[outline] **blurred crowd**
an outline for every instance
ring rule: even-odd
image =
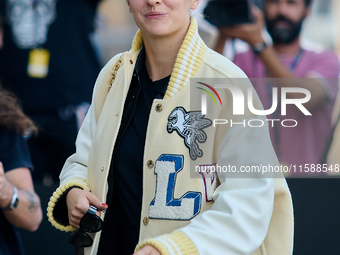
[[[60,171],[66,159],[75,152],[75,138],[91,102],[92,90],[97,76],[105,62],[117,53],[130,48],[129,44],[137,29],[129,15],[125,1],[109,0],[1,0],[0,14],[0,118],[8,110],[6,104],[1,104],[4,95],[14,100],[20,116],[29,121],[29,125],[19,128],[14,124],[7,128],[8,121],[0,121],[0,163],[0,203],[3,209],[8,201],[14,207],[15,200],[2,198],[14,196],[16,187],[31,194],[31,203],[36,206],[35,214],[37,225],[31,228],[24,224],[14,226],[35,231],[39,224],[40,201],[37,195],[44,196],[44,188],[57,185]],[[337,26],[329,16],[340,16],[340,6],[337,0],[318,0],[210,1],[201,0],[199,8],[192,14],[198,18],[199,29],[206,44],[231,60],[242,69],[251,80],[265,109],[271,109],[275,95],[273,88],[279,89],[297,87],[309,90],[312,97],[304,106],[311,116],[300,113],[302,109],[289,104],[285,117],[275,112],[266,117],[280,121],[287,119],[297,120],[298,126],[291,128],[275,125],[270,126],[271,139],[280,162],[284,165],[314,165],[316,169],[320,165],[320,171],[301,171],[288,173],[287,177],[327,177],[339,174],[340,154],[340,117],[339,78],[340,66],[337,52],[340,48],[340,36],[335,33]],[[2,233],[6,230],[0,223],[0,255],[3,249],[9,254],[21,254],[3,245]],[[292,196],[299,197],[299,192],[303,192],[302,182],[292,182]],[[10,213],[2,210],[1,220],[13,226]],[[12,184],[14,191],[3,195],[2,179],[6,180],[7,190]],[[288,99],[302,99],[301,92],[290,92]],[[35,193],[33,184],[40,187],[40,195]],[[9,141],[16,143],[17,149],[11,150]],[[16,137],[11,140],[5,140],[5,133]],[[11,157],[15,163],[4,163]],[[333,191],[326,191],[325,196],[329,197]],[[24,200],[26,196],[18,194],[19,199]],[[294,206],[299,210],[300,199]],[[43,213],[47,205],[42,203]],[[310,188],[318,188],[318,183]],[[19,233],[14,229],[14,236]]]

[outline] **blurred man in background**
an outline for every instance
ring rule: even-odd
[[[303,49],[299,41],[303,21],[309,14],[311,10],[311,0],[265,0],[264,11],[264,16],[259,9],[253,7],[254,22],[230,27],[219,27],[220,34],[215,49],[222,54],[226,38],[238,38],[250,44],[250,49],[244,53],[236,54],[234,61],[250,78],[291,78],[274,84],[267,82],[257,85],[254,81],[254,86],[263,104],[265,109],[270,109],[272,101],[272,87],[276,86],[280,88],[291,87],[299,87],[307,89],[311,94],[311,99],[304,105],[313,116],[304,116],[298,108],[292,105],[287,106],[287,116],[279,116],[280,112],[270,117],[274,119],[297,119],[298,125],[290,129],[279,124],[271,126],[271,136],[274,147],[281,163],[292,165],[316,164],[320,162],[328,139],[331,135],[331,116],[338,88],[337,79],[339,75],[339,60],[333,52],[327,51],[320,53]],[[274,43],[270,46],[262,37],[265,26]],[[289,93],[287,98],[301,98],[302,93]],[[300,174],[304,174],[304,169],[298,169]],[[314,78],[303,80],[294,78]]]
[[[258,9],[253,10],[255,18],[253,23],[239,25],[232,27],[219,27],[220,34],[215,49],[221,53],[225,51],[224,47],[226,38],[238,38],[250,44],[249,50],[242,53],[236,52],[234,61],[250,78],[259,78],[251,80],[263,104],[265,109],[270,109],[272,97],[272,87],[277,85],[278,89],[288,86],[305,88],[311,92],[311,100],[304,105],[313,116],[306,116],[293,105],[287,105],[287,115],[282,117],[279,109],[277,114],[267,118],[276,119],[294,119],[298,121],[298,126],[291,128],[282,127],[277,121],[270,129],[272,142],[281,163],[296,165],[299,171],[300,166],[311,169],[311,164],[321,163],[321,160],[332,132],[331,115],[338,89],[339,61],[335,54],[330,51],[317,52],[304,49],[300,42],[301,31],[303,22],[311,11],[311,0],[264,0],[264,17]],[[295,224],[294,229],[294,254],[339,254],[338,240],[340,223],[339,219],[340,205],[334,195],[338,193],[339,179],[325,178],[288,178],[287,182],[293,198]],[[307,177],[320,175],[311,175],[311,172],[296,172],[294,176]],[[272,40],[272,44],[263,39],[266,28]],[[336,168],[336,164],[326,164],[326,171]],[[287,98],[298,98],[302,96],[291,92]],[[283,79],[266,79],[268,78],[285,78]],[[291,171],[290,175],[294,175]]]

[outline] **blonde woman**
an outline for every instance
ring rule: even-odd
[[[201,165],[260,165],[262,161],[276,166],[277,161],[271,145],[267,127],[254,129],[244,128],[240,125],[231,128],[226,125],[212,126],[212,119],[231,119],[237,123],[252,117],[265,120],[246,111],[242,116],[233,116],[231,94],[226,91],[218,93],[224,106],[215,107],[214,103],[208,102],[208,108],[216,107],[209,117],[201,113],[200,100],[190,100],[190,78],[228,78],[243,78],[238,86],[245,93],[251,86],[243,72],[225,58],[206,47],[197,32],[197,22],[189,13],[197,7],[199,0],[128,0],[128,7],[140,29],[135,37],[130,51],[115,56],[102,70],[95,85],[92,104],[79,133],[76,144],[77,152],[68,159],[60,175],[61,184],[50,200],[48,211],[49,220],[56,228],[66,231],[79,230],[71,235],[71,243],[85,247],[85,254],[151,254],[292,254],[292,209],[289,191],[283,178],[226,178],[222,176],[190,175],[190,164]],[[96,210],[90,205],[98,209],[97,213],[104,221],[103,226],[94,214]],[[254,98],[256,107],[261,107],[259,100]],[[90,230],[91,220],[95,228]],[[191,126],[195,121],[196,127]]]

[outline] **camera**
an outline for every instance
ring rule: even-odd
[[[254,3],[254,1],[246,0],[212,0],[208,2],[208,3],[203,12],[205,19],[210,23],[216,26],[216,27],[229,26],[246,23],[250,23],[255,22],[251,11],[251,7]]]

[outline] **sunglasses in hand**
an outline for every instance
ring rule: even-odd
[[[69,239],[69,243],[76,246],[81,247],[88,247],[92,245],[93,244],[93,240],[86,232],[90,233],[94,233],[99,231],[102,230],[103,225],[103,221],[100,217],[96,215],[97,209],[96,207],[92,206],[91,205],[88,211],[81,219],[79,224],[80,228],[71,235]]]

